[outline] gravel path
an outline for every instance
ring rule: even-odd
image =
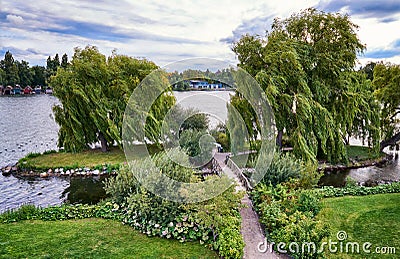
[[[243,258],[246,259],[281,258],[291,258],[285,255],[277,255],[276,253],[272,252],[270,248],[266,249],[264,245],[260,246],[261,250],[267,250],[264,252],[259,250],[259,246],[260,242],[265,242],[265,238],[264,233],[261,227],[257,213],[254,211],[252,203],[247,194],[246,193],[241,202],[246,206],[240,210],[241,218],[242,218],[241,231],[245,245]],[[245,190],[238,178],[224,163],[227,153],[216,153],[214,157],[218,162],[225,174],[229,177],[235,180],[239,185],[235,190]]]

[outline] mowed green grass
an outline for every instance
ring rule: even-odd
[[[384,194],[354,197],[350,196],[335,198],[323,199],[324,209],[319,213],[319,218],[331,225],[331,234],[330,238],[333,242],[338,241],[336,237],[338,231],[346,231],[348,238],[344,241],[344,245],[348,242],[358,242],[360,246],[360,254],[333,253],[326,253],[328,258],[400,258],[400,194]],[[375,253],[376,247],[394,247],[397,254],[388,254],[384,255]],[[362,246],[364,242],[370,242],[372,245],[370,249],[374,253],[370,254],[362,252]]]
[[[87,150],[77,153],[59,152],[55,153],[43,154],[33,158],[29,157],[26,160],[28,164],[35,168],[47,168],[72,167],[91,167],[104,164],[120,164],[126,161],[124,151],[117,147],[113,147],[107,152],[103,152],[99,149],[95,149]],[[137,158],[142,157],[145,153],[146,145],[140,145],[136,148],[139,152],[137,154]],[[148,146],[149,154],[154,154],[160,150],[155,146]],[[143,152],[139,151],[143,150]]]
[[[385,155],[384,153],[375,154],[371,148],[363,146],[346,146],[347,151],[349,159],[350,158],[360,160],[360,161],[364,160],[373,159],[381,157]]]
[[[178,241],[155,237],[148,237],[135,230],[116,221],[100,219],[84,219],[82,220],[52,221],[23,221],[16,223],[4,224],[0,224],[0,258],[218,258],[216,253],[197,243],[181,243]]]

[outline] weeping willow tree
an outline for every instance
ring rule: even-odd
[[[285,134],[293,146],[295,154],[307,160],[316,161],[317,157],[322,157],[330,161],[342,161],[347,159],[345,143],[349,136],[357,136],[367,140],[371,146],[377,147],[379,139],[379,126],[377,105],[373,98],[371,84],[362,74],[354,71],[357,60],[357,54],[362,53],[365,47],[359,40],[356,33],[358,26],[352,23],[347,15],[327,13],[310,8],[283,20],[275,19],[270,32],[264,37],[245,35],[232,46],[240,62],[239,65],[255,77],[265,92],[274,112],[277,130],[277,145],[282,146],[282,138]],[[237,100],[241,96],[237,96],[232,104],[237,105],[240,110],[251,106]],[[241,113],[251,118],[253,112]],[[249,132],[257,130],[253,125]]]
[[[116,143],[121,145],[121,131],[124,112],[131,93],[146,76],[158,67],[152,62],[141,59],[135,59],[127,56],[114,54],[108,58],[99,52],[96,47],[89,46],[84,49],[76,48],[70,65],[58,69],[56,75],[51,78],[51,85],[54,90],[54,94],[59,100],[61,104],[54,107],[55,120],[60,125],[58,146],[63,147],[66,151],[77,152],[87,148],[91,144],[100,142],[103,151],[107,151],[109,146]],[[162,119],[174,101],[173,95],[162,95],[153,105],[152,109],[149,113],[153,121],[156,121],[154,128],[158,125],[157,121]],[[153,136],[148,138],[156,142],[158,129],[153,129]]]
[[[399,116],[400,112],[400,65],[388,63],[377,63],[373,70],[373,83],[375,91],[374,93],[380,104],[380,116],[382,133],[380,147],[381,150],[388,146],[392,146],[398,143],[400,140]]]

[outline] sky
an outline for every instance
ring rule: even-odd
[[[313,7],[328,12],[339,12],[349,14],[352,21],[359,26],[358,34],[361,42],[367,46],[365,53],[359,57],[360,66],[370,61],[384,61],[400,64],[400,0],[276,0],[234,1],[220,0],[216,1],[206,0],[199,1],[113,0],[59,0],[55,1],[41,0],[0,0],[0,58],[4,58],[4,54],[8,49],[17,60],[26,60],[32,65],[45,65],[47,57],[66,53],[70,58],[75,47],[83,48],[88,45],[97,46],[102,53],[108,56],[115,50],[120,54],[152,60],[159,66],[184,59],[198,57],[214,58],[236,64],[237,60],[231,49],[232,43],[246,33],[252,34],[265,35],[275,17],[285,18],[306,8]]]

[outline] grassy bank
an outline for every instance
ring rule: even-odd
[[[386,155],[382,152],[378,153],[379,154],[374,153],[372,149],[368,147],[362,146],[346,146],[347,151],[349,159],[360,161],[362,161],[370,159],[374,159],[379,158],[384,156]]]
[[[376,159],[380,158],[385,157],[385,153],[381,152],[378,154],[374,153],[374,152],[371,148],[363,146],[346,146],[348,157],[350,161],[359,162],[367,161],[372,159]],[[244,155],[239,155],[231,157],[232,160],[240,167],[252,167],[255,163],[251,161],[256,161],[257,157],[257,153],[250,153],[252,154]]]
[[[21,167],[33,169],[43,169],[65,167],[75,168],[80,167],[92,167],[105,164],[109,164],[113,165],[120,164],[126,161],[124,151],[117,147],[113,147],[107,152],[103,152],[99,149],[92,149],[83,151],[78,153],[56,152],[40,154],[31,154],[20,160],[19,163]],[[154,153],[160,150],[155,146],[149,146],[148,148],[150,153]],[[137,148],[145,150],[145,145],[141,145]],[[144,155],[139,151],[137,155],[138,158]]]
[[[392,254],[383,255],[375,253],[376,247],[395,247],[397,254],[400,253],[400,241],[397,236],[400,236],[400,205],[400,194],[396,193],[394,194],[383,194],[364,196],[359,197],[349,196],[337,198],[331,198],[323,200],[324,209],[319,213],[319,218],[330,224],[332,230],[330,238],[333,241],[338,241],[336,236],[339,231],[346,231],[348,238],[343,242],[358,242],[360,246],[360,254],[344,253],[326,254],[328,258],[395,258],[396,256]],[[362,251],[362,244],[369,241],[372,245],[370,249],[374,254],[367,254]]]
[[[7,224],[0,224],[0,258],[218,258],[216,253],[206,248],[199,244],[191,243],[180,243],[179,241],[160,238],[155,237],[151,238],[115,221],[99,219],[84,219],[82,220],[52,221],[22,221],[17,223]]]

